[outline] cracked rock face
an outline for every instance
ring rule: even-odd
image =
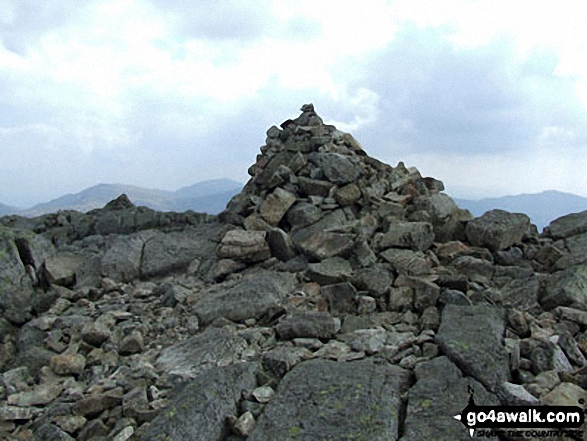
[[[0,219],[0,438],[24,440],[269,440],[360,439],[377,440],[470,439],[463,425],[452,417],[466,406],[472,388],[478,405],[559,404],[584,406],[587,389],[587,313],[585,265],[587,212],[563,216],[539,234],[524,215],[495,210],[475,219],[453,203],[440,182],[400,163],[395,168],[369,156],[356,139],[323,122],[309,103],[299,117],[269,128],[265,145],[249,170],[251,179],[220,216],[192,213],[161,213],[134,205],[124,196],[91,213],[66,211],[30,219],[11,216]]]

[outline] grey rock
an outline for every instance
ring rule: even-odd
[[[342,206],[352,205],[359,200],[361,196],[361,192],[358,186],[354,184],[349,184],[343,187],[338,189],[335,194],[334,197],[338,203]]]
[[[157,367],[174,376],[185,379],[195,377],[201,373],[220,365],[226,365],[236,363],[247,348],[247,343],[243,338],[224,328],[209,328],[200,334],[165,349],[156,361]]]
[[[446,305],[450,304],[457,305],[468,306],[472,305],[471,301],[470,301],[465,294],[460,291],[452,289],[446,289],[442,291],[439,297],[439,303]]]
[[[585,311],[568,307],[560,306],[556,308],[555,307],[555,311],[561,319],[568,320],[582,325],[587,326],[587,312]]]
[[[286,219],[293,228],[302,228],[310,225],[318,221],[322,216],[321,210],[315,205],[305,202],[301,202],[293,205],[286,214]]]
[[[265,370],[270,373],[279,378],[283,377],[288,372],[305,358],[310,358],[311,352],[304,348],[298,347],[291,347],[281,346],[267,352],[262,355],[262,364]]]
[[[299,180],[300,190],[301,193],[306,196],[314,196],[327,197],[330,191],[335,185],[331,182],[309,178],[301,176],[297,179]]]
[[[295,275],[268,271],[264,271],[250,276],[228,289],[222,285],[214,286],[200,294],[200,300],[193,305],[193,310],[203,324],[208,324],[220,317],[239,322],[252,318],[258,319],[271,310],[280,306],[286,295],[293,291],[295,282]]]
[[[80,261],[79,257],[72,253],[68,252],[60,252],[46,259],[43,266],[43,272],[45,280],[50,284],[72,287],[76,281],[76,271],[80,265]]]
[[[441,225],[446,223],[454,217],[459,210],[458,206],[455,203],[448,195],[441,193],[419,196],[412,201],[413,210],[428,212],[430,216],[430,219],[433,225]]]
[[[501,210],[496,209],[487,212],[483,215],[467,223],[466,230],[466,234],[470,243],[475,246],[487,247],[493,251],[498,251],[503,250],[517,243],[520,243],[523,236],[528,230],[530,225],[530,221],[527,215],[519,213],[511,213]]]
[[[350,157],[335,153],[324,153],[318,155],[317,159],[324,172],[325,177],[331,182],[337,185],[345,185],[355,181],[360,176],[360,168],[356,162]]]
[[[388,231],[384,234],[376,238],[376,242],[379,249],[396,248],[404,248],[411,249],[415,251],[424,251],[428,249],[434,240],[434,234],[432,224],[425,222],[394,222],[389,225]]]
[[[557,344],[561,348],[568,359],[570,361],[577,366],[581,367],[586,365],[587,361],[585,357],[582,352],[581,352],[577,343],[571,334],[567,330],[560,333],[559,339]]]
[[[529,353],[530,360],[532,363],[532,367],[533,373],[537,375],[542,372],[553,370],[559,372],[573,372],[573,368],[561,349],[553,342],[546,340],[530,340],[528,339],[523,341],[530,345],[529,348],[523,349],[523,352]]]
[[[282,318],[275,328],[280,338],[288,340],[296,338],[318,338],[325,339],[332,338],[337,329],[336,322],[334,318],[329,313],[316,311],[306,311],[295,313]]]
[[[274,228],[267,232],[266,240],[270,249],[272,255],[282,261],[287,261],[295,257],[296,253],[290,236],[284,231],[278,228]]]
[[[563,254],[560,258],[555,261],[554,268],[555,270],[562,269],[566,269],[583,263],[587,261],[587,233],[583,233],[578,235],[572,236],[565,239],[565,246],[569,252],[567,254]]]
[[[309,279],[323,285],[333,284],[344,281],[352,275],[352,267],[348,261],[339,257],[334,257],[332,258],[326,259],[318,263],[312,263],[308,265],[307,275]]]
[[[587,309],[587,263],[579,266],[563,271],[553,283],[549,284],[541,294],[539,301],[542,307],[546,309],[551,309],[559,306],[570,307],[582,310]]]
[[[377,261],[377,257],[369,245],[367,241],[363,240],[356,241],[355,248],[353,253],[353,257],[360,267],[369,267],[374,265]]]
[[[410,310],[413,308],[414,296],[414,292],[412,288],[408,286],[402,286],[400,287],[394,287],[390,289],[388,299],[387,306],[390,311],[400,311]]]
[[[484,259],[480,259],[472,256],[460,256],[452,261],[449,266],[453,268],[461,274],[468,276],[472,281],[479,281],[488,282],[493,277],[494,267],[492,263]]]
[[[141,269],[141,261],[144,247],[146,242],[154,237],[156,233],[152,231],[145,231],[133,235],[120,237],[112,243],[101,258],[100,264],[101,274],[116,281],[123,282],[128,282],[139,277]]]
[[[432,268],[432,264],[428,258],[421,252],[416,252],[409,250],[391,248],[380,253],[381,257],[391,264],[392,268],[396,270],[398,274],[411,275],[415,276],[428,274]]]
[[[56,426],[52,424],[47,424],[42,425],[36,429],[34,434],[33,441],[75,441],[75,439],[62,430]]]
[[[230,230],[223,238],[218,251],[220,257],[246,262],[256,262],[268,259],[271,255],[270,249],[265,239],[267,233],[260,231]]]
[[[540,405],[540,400],[527,391],[522,385],[508,382],[504,382],[504,390],[506,398],[508,405],[527,406],[535,406]]]
[[[348,343],[354,351],[363,352],[367,354],[373,354],[382,350],[387,340],[387,334],[384,328],[380,327],[373,329],[369,329],[357,330],[348,335],[340,337]]]
[[[402,441],[413,441],[439,439],[467,441],[471,439],[470,435],[461,422],[454,419],[453,416],[459,414],[468,405],[469,387],[473,389],[476,405],[499,405],[498,399],[474,379],[464,378],[459,368],[446,357],[442,356],[430,361],[418,364],[415,369],[416,383],[409,391]],[[497,441],[497,436],[489,438]]]
[[[393,281],[393,275],[383,266],[368,268],[363,268],[353,273],[353,283],[360,289],[368,292],[375,297],[380,297],[385,295],[389,290]]]
[[[21,407],[26,407],[42,405],[46,405],[53,401],[61,394],[63,387],[57,383],[47,383],[36,386],[33,390],[22,392],[8,396],[7,400],[8,404]]]
[[[271,194],[269,194],[261,205],[259,213],[270,225],[274,226],[278,225],[282,218],[296,200],[296,195],[277,187]]]
[[[587,210],[579,213],[574,213],[563,216],[551,222],[548,227],[551,236],[556,239],[563,238],[587,232]]]
[[[437,336],[437,341],[441,349],[464,373],[473,377],[491,391],[497,391],[505,381],[509,381],[509,368],[507,354],[503,342],[503,336],[505,329],[505,319],[503,310],[486,305],[468,306],[447,305],[444,309],[442,315],[442,321]]]
[[[294,244],[298,250],[313,259],[320,260],[324,260],[331,257],[340,256],[346,257],[349,256],[354,246],[352,235],[325,231],[316,232],[312,229],[301,230],[294,234],[292,238]]]
[[[400,424],[399,419],[400,410],[403,406],[401,394],[408,386],[409,374],[400,368],[383,364],[376,364],[370,360],[358,361],[351,363],[340,363],[324,360],[312,360],[301,364],[286,375],[280,384],[275,398],[267,406],[248,440],[257,441],[295,439],[325,439],[348,440],[362,438],[373,440],[384,440],[397,439]]]
[[[347,282],[346,282],[321,287],[321,294],[327,301],[329,305],[329,310],[332,315],[336,317],[346,314],[352,314],[357,312],[357,292],[353,285]]]
[[[141,277],[145,278],[164,275],[177,271],[185,271],[193,260],[197,258],[209,259],[215,252],[217,244],[214,240],[220,230],[220,226],[214,224],[202,225],[197,228],[185,228],[179,232],[159,233],[145,243],[141,265]]]
[[[173,399],[169,406],[153,421],[141,439],[148,441],[162,441],[170,439],[177,441],[185,441],[200,440],[219,441],[225,439],[229,432],[229,428],[226,422],[227,417],[237,414],[237,403],[243,391],[256,388],[256,374],[258,369],[256,365],[247,363],[242,363],[230,366],[214,368],[190,381],[185,386]]]

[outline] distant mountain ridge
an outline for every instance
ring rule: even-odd
[[[18,209],[0,204],[0,215],[17,214],[23,216],[31,217],[63,210],[73,210],[84,212],[103,207],[107,203],[124,193],[136,206],[146,206],[158,211],[171,211],[182,212],[188,210],[216,214],[223,210],[231,197],[242,189],[243,184],[229,179],[216,179],[204,181],[173,191],[145,188],[131,185],[119,184],[99,184],[88,188],[74,194],[69,194],[59,197],[48,202],[38,204],[28,209]]]
[[[502,209],[511,212],[525,213],[538,228],[539,232],[553,220],[564,215],[587,210],[587,197],[585,197],[558,191],[550,190],[535,194],[524,194],[491,198],[486,198],[479,200],[473,200],[453,198],[459,207],[469,210],[476,217],[492,209]]]

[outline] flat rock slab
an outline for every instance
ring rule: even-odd
[[[459,368],[446,357],[442,356],[416,366],[417,383],[409,390],[407,410],[402,441],[417,441],[439,439],[461,441],[467,441],[471,439],[468,431],[461,422],[452,417],[458,414],[467,406],[469,398],[469,387],[473,388],[476,405],[500,405],[497,397],[489,392],[478,382],[471,378],[464,378]],[[496,436],[487,439],[497,440]]]
[[[466,227],[466,234],[469,241],[473,246],[487,247],[493,251],[498,251],[508,248],[516,243],[520,243],[523,236],[528,230],[530,225],[530,221],[527,215],[519,213],[510,213],[503,210],[495,209],[487,212],[481,216],[469,222]]]
[[[195,258],[208,258],[215,253],[217,244],[214,239],[223,227],[219,224],[211,224],[213,223],[185,229],[179,232],[159,233],[144,244],[140,273],[142,278],[165,275],[175,271],[185,270]]]
[[[220,285],[215,286],[206,292],[202,293],[201,298],[193,307],[193,311],[197,314],[202,324],[208,324],[217,318],[222,317],[237,322],[242,322],[251,318],[259,319],[272,308],[279,306],[283,300],[295,287],[295,275],[288,273],[280,273],[268,271],[255,274],[227,290]]]
[[[220,365],[226,365],[237,362],[247,347],[246,341],[232,332],[224,328],[209,328],[201,334],[165,349],[155,363],[157,367],[174,375],[181,378],[192,378],[204,371]]]
[[[402,393],[407,390],[409,383],[409,372],[398,367],[386,364],[377,364],[371,360],[342,363],[326,360],[310,360],[299,365],[286,375],[280,384],[275,398],[269,403],[249,438],[250,441],[317,440],[356,440],[360,439],[385,441],[398,439],[399,417],[403,411]]]
[[[199,376],[186,384],[166,409],[162,411],[151,424],[148,430],[141,439],[145,441],[191,441],[195,440],[218,441],[226,439],[229,433],[227,418],[238,414],[237,404],[241,396],[242,391],[255,389],[257,385],[256,376],[258,369],[257,365],[249,363],[241,363],[230,366],[215,368]]]
[[[443,311],[441,324],[437,336],[437,341],[442,351],[466,374],[476,379],[492,392],[499,390],[509,377],[509,365],[507,353],[503,341],[505,329],[505,317],[502,309],[483,305],[470,306],[446,305]]]

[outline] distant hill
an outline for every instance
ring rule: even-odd
[[[587,210],[587,198],[572,194],[556,191],[546,191],[536,194],[524,194],[494,198],[489,198],[478,200],[470,200],[453,198],[459,207],[467,209],[475,216],[479,216],[492,209],[502,209],[511,212],[515,212],[524,213],[528,215],[533,223],[537,225],[539,232],[553,220],[564,215]]]
[[[170,191],[155,189],[149,189],[130,185],[118,184],[101,184],[85,189],[78,193],[65,195],[45,203],[38,204],[30,208],[18,211],[19,215],[32,217],[61,210],[74,210],[85,212],[102,207],[108,202],[125,193],[135,205],[148,207],[160,211],[175,211],[180,212],[190,210],[215,214],[223,210],[231,197],[242,189],[243,185],[239,182],[226,179],[218,179],[216,180],[205,181],[174,191]],[[11,215],[14,211],[5,213]]]
[[[19,210],[18,208],[10,206],[0,203],[0,216],[3,216],[17,213]]]

